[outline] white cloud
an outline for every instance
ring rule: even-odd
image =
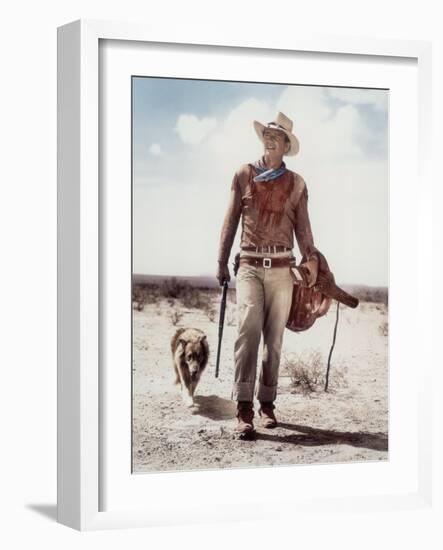
[[[261,122],[266,122],[272,119],[275,115],[273,107],[270,104],[253,98],[244,101],[229,112],[225,119],[220,123],[217,131],[210,138],[207,144],[210,156],[222,159],[221,166],[225,176],[228,180],[233,175],[233,171],[238,168],[241,164],[255,160],[260,157],[263,152],[262,145],[257,136],[253,127],[253,120],[257,120]]]
[[[277,110],[282,111],[294,121],[294,132],[300,142],[300,154],[296,161],[300,162],[304,161],[310,164],[335,159],[342,162],[344,158],[358,156],[360,151],[356,144],[355,137],[358,131],[362,131],[363,126],[357,109],[352,105],[347,105],[334,111],[329,105],[327,95],[324,88],[300,87],[288,87],[283,93],[277,103]]]
[[[294,129],[296,129],[305,119],[307,123],[314,124],[322,123],[330,117],[332,113],[332,108],[327,104],[324,88],[316,87],[289,86],[285,88],[277,102],[276,109],[282,111],[294,121]]]
[[[329,95],[332,97],[348,103],[359,105],[366,104],[373,105],[377,110],[386,111],[388,106],[388,92],[385,90],[370,90],[346,88],[329,88]]]
[[[159,156],[163,153],[159,144],[153,143],[149,148],[149,153],[155,156]]]
[[[176,125],[174,129],[184,143],[193,145],[201,143],[206,136],[217,126],[217,122],[215,118],[203,117],[205,118],[200,119],[194,115],[190,114],[181,114],[178,118]]]

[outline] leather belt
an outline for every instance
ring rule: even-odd
[[[289,258],[291,257],[283,258],[260,258],[254,257],[246,256],[240,258],[240,265],[245,264],[252,265],[256,267],[262,267],[268,269],[274,267],[284,267],[295,266],[295,258]]]
[[[269,253],[267,254],[273,253],[286,252],[291,250],[292,249],[281,245],[263,245],[265,246],[259,245],[261,246],[248,246],[242,247],[242,250],[245,251],[260,253]]]

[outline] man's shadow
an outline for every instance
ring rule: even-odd
[[[287,443],[306,446],[340,445],[340,444],[380,451],[388,451],[388,438],[386,434],[380,433],[352,432],[343,432],[332,430],[327,430],[289,423],[279,422],[278,427],[295,433],[281,434],[281,432],[277,433],[273,433],[266,429],[266,433],[258,428],[256,436],[257,440],[263,440],[272,441],[276,443]],[[235,418],[236,414],[236,405],[233,401],[214,395],[207,396],[201,395],[196,395],[195,400],[196,408],[194,414],[203,416],[212,420],[229,420]]]
[[[326,430],[295,424],[281,422],[277,425],[284,429],[299,433],[291,433],[286,435],[257,432],[257,439],[272,441],[280,443],[290,443],[305,446],[312,446],[335,445],[340,444],[380,451],[388,451],[388,438],[386,434],[382,433],[350,432],[342,432],[331,430]]]

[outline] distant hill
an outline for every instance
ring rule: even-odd
[[[205,289],[220,288],[215,276],[190,276],[186,277],[163,275],[149,275],[133,274],[133,285],[158,285],[167,280],[175,279],[179,282],[189,284],[196,288]],[[388,288],[381,286],[379,287],[375,286],[342,284],[338,283],[344,290],[362,301],[375,302],[381,302],[388,305]],[[235,277],[231,277],[230,288],[235,288]]]

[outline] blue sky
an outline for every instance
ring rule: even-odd
[[[176,146],[180,143],[178,136],[170,134],[170,128],[174,127],[180,113],[192,113],[199,117],[208,116],[223,117],[228,111],[232,105],[250,97],[269,99],[278,97],[282,88],[278,85],[262,85],[242,83],[220,82],[197,80],[169,79],[140,77],[133,80],[134,132],[134,139],[135,151],[142,152],[148,138],[154,140],[155,136],[162,141],[173,139],[172,146]]]
[[[134,241],[134,273],[208,275],[215,271],[219,234],[233,174],[240,164],[256,160],[263,152],[252,126],[253,119],[267,123],[281,110],[294,121],[294,133],[300,138],[301,150],[299,155],[285,159],[289,168],[300,173],[307,181],[310,198],[310,213],[317,245],[337,268],[337,279],[348,283],[388,284],[388,91],[266,84],[133,77]],[[368,253],[377,254],[377,266],[363,254],[357,268],[350,260],[363,246]],[[169,250],[184,257],[183,261],[171,261]],[[336,208],[341,211],[340,222],[335,214]]]

